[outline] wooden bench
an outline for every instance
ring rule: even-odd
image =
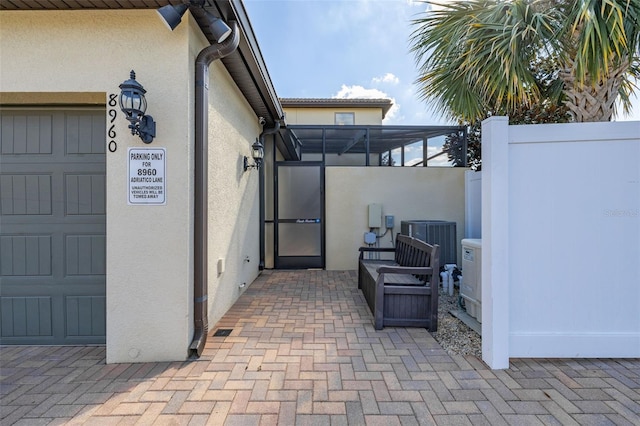
[[[399,234],[396,240],[396,248],[383,248],[363,247],[359,248],[358,286],[361,290],[374,316],[374,328],[379,330],[386,326],[403,326],[424,327],[435,333],[437,329],[439,273],[439,245],[431,245],[411,237]],[[366,259],[364,253],[379,253],[381,252],[394,252],[394,260]]]

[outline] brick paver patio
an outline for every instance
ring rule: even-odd
[[[105,347],[0,347],[1,425],[79,424],[365,425],[609,425],[640,425],[640,359],[631,360],[513,360],[509,370],[493,371],[475,357],[449,356],[425,329],[401,328],[373,329],[370,313],[357,286],[354,272],[304,271],[265,271],[247,290],[229,312],[210,330],[233,329],[228,337],[210,337],[202,357],[198,361],[105,365]]]

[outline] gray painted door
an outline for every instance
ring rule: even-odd
[[[105,342],[105,128],[105,110],[94,109],[30,110],[0,110],[0,344],[84,344]]]

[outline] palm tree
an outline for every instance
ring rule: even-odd
[[[513,0],[472,0],[441,4],[427,2],[437,6],[413,22],[416,27],[410,40],[421,76],[417,79],[421,97],[431,103],[441,112],[450,117],[471,122],[483,118],[487,111],[512,111],[526,105],[533,105],[548,97],[563,101],[575,121],[609,121],[614,113],[616,100],[620,98],[625,113],[630,110],[630,96],[640,75],[640,0]],[[542,88],[532,65],[542,59],[556,63],[554,91]]]

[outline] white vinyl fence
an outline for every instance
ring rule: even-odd
[[[532,357],[640,357],[640,122],[585,123],[509,126],[506,117],[493,117],[482,123],[482,251],[482,315],[483,359],[491,368],[508,368],[509,358]]]

